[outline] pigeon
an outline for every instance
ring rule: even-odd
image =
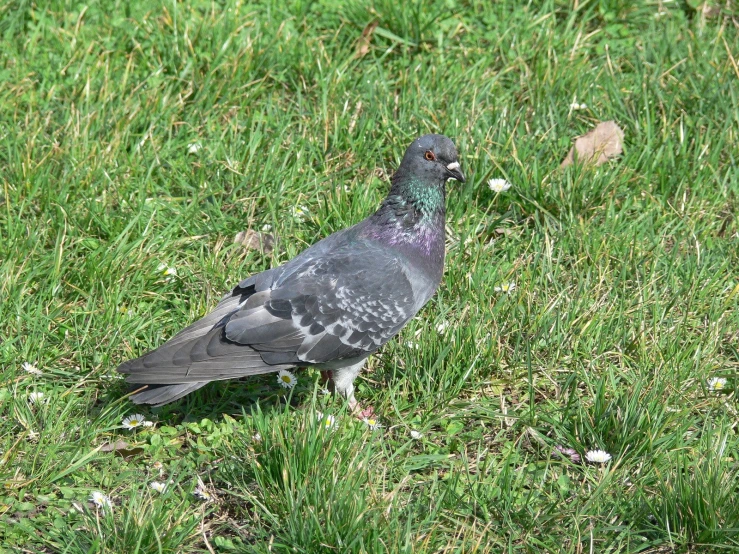
[[[377,211],[362,221],[322,239],[286,263],[242,280],[210,313],[175,335],[160,347],[117,367],[137,391],[129,397],[134,403],[159,406],[175,401],[213,381],[270,373],[297,367],[316,367],[355,414],[364,412],[354,396],[354,382],[369,356],[395,336],[433,296],[442,280],[445,252],[445,212],[446,182],[450,179],[465,182],[454,143],[444,135],[427,134],[411,143],[391,181],[391,189]]]

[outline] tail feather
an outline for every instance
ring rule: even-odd
[[[138,358],[124,362],[117,371],[127,375],[126,381],[136,388],[147,387],[129,398],[136,404],[148,404],[159,406],[172,402],[202,387],[209,382],[268,373],[294,367],[294,363],[268,364],[260,353],[246,345],[237,344],[225,338],[222,325],[213,324],[216,318],[209,317],[210,322],[204,326],[201,320],[160,347]]]
[[[287,363],[289,356],[283,355],[276,364],[269,364],[258,350],[229,339],[224,332],[226,323],[253,296],[263,299],[269,293],[258,295],[269,285],[273,272],[269,271],[244,281],[222,300],[211,313],[187,327],[160,347],[136,359],[126,361],[118,367],[118,372],[126,374],[126,380],[135,389],[142,389],[129,397],[134,403],[160,406],[176,400],[202,387],[211,381],[230,379],[273,372],[294,367],[295,363]],[[283,321],[262,309],[266,323],[277,323],[285,327],[291,325],[291,321]],[[283,343],[275,346],[278,350],[287,348]],[[290,336],[290,345],[297,341],[296,337]]]
[[[161,406],[179,399],[192,392],[206,385],[209,382],[200,382],[170,385],[145,385],[146,389],[130,396],[130,400],[136,404],[148,404],[156,407]],[[137,386],[135,384],[135,388],[142,388]]]

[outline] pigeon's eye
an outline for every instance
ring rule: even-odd
[[[424,156],[426,160],[431,161],[436,161],[436,157],[434,153],[431,151],[429,150],[425,152]]]

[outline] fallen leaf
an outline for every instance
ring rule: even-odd
[[[718,2],[712,1],[707,1],[700,4],[696,7],[694,9],[699,12],[704,18],[709,19],[718,17],[721,13],[722,9]],[[727,7],[729,7],[728,2],[727,3]]]
[[[269,253],[273,251],[275,244],[275,239],[273,234],[257,232],[250,229],[245,231],[240,231],[234,238],[234,244],[240,244],[250,250],[257,250],[265,253]]]
[[[600,165],[621,154],[624,134],[622,129],[613,121],[607,121],[599,124],[588,133],[576,139],[566,158],[562,162],[560,167],[564,168],[575,163]]]
[[[360,37],[357,43],[355,54],[356,58],[361,58],[365,56],[369,51],[373,34],[375,29],[379,25],[377,20],[371,22],[364,28]]]
[[[143,448],[130,445],[130,444],[123,440],[119,440],[113,443],[106,443],[99,448],[100,452],[112,452],[126,459],[127,459],[143,452]]]
[[[117,450],[127,449],[131,446],[127,442],[122,440],[119,440],[113,443],[106,443],[100,447],[100,452],[109,452]]]

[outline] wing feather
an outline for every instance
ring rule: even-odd
[[[309,365],[367,356],[395,335],[416,312],[413,289],[400,260],[389,250],[371,242],[336,247],[328,252],[325,246],[317,249],[317,257],[308,256],[310,249],[285,265],[243,280],[210,314],[186,328],[158,349],[121,365],[119,371],[128,374],[128,382],[171,386],[183,385],[159,392],[144,391],[139,398],[156,400],[185,394],[205,382],[270,372],[298,365]]]

